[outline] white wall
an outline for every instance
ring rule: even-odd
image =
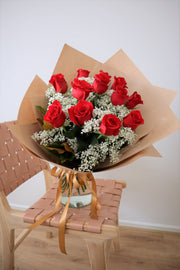
[[[180,1],[172,0],[141,0],[95,0],[67,0],[51,1],[39,0],[35,1],[13,0],[0,0],[0,102],[0,122],[16,119],[20,102],[36,73],[47,83],[64,43],[68,44],[100,61],[105,61],[117,51],[122,48],[151,82],[155,85],[175,90],[180,92]],[[143,158],[123,168],[95,174],[96,176],[123,180],[127,181],[127,188],[123,195],[120,210],[120,223],[124,224],[165,229],[180,231],[180,215],[179,211],[180,205],[180,166],[180,132],[176,132],[155,145],[164,158]],[[44,187],[42,179],[34,178],[33,184],[27,183],[9,197],[10,203],[23,208],[30,204],[44,192]],[[180,95],[179,93],[171,107],[175,113],[180,119]]]

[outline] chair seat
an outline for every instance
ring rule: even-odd
[[[101,202],[101,208],[98,212],[98,218],[99,219],[95,220],[90,217],[90,205],[80,208],[69,208],[68,213],[66,219],[66,224],[68,224],[68,228],[73,230],[93,232],[96,233],[101,233],[102,224],[111,225],[118,225],[118,212],[122,191],[123,185],[117,181],[113,180],[96,179],[97,191],[97,195]],[[38,201],[25,211],[24,222],[32,224],[42,217],[49,213],[53,210],[55,206],[55,202],[57,187],[58,183],[54,183],[52,186]],[[48,226],[58,227],[61,216],[63,212],[64,206],[61,204],[57,212],[42,224]]]

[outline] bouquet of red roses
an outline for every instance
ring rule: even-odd
[[[169,90],[154,86],[149,82],[122,50],[120,50],[103,64],[65,44],[54,70],[50,82],[49,86],[36,75],[24,97],[19,110],[17,124],[9,127],[24,146],[37,156],[61,166],[61,168],[75,168],[82,171],[96,171],[108,168],[112,166],[119,167],[130,163],[143,156],[160,156],[152,144],[174,132],[180,128],[179,120],[176,117],[169,106],[176,95],[175,91]]]
[[[34,133],[33,138],[35,141],[40,142],[41,147],[45,150],[59,158],[59,164],[73,168],[79,171],[93,171],[108,158],[110,166],[120,161],[120,150],[125,147],[134,143],[137,140],[135,130],[138,126],[144,123],[140,111],[135,109],[136,105],[143,103],[140,95],[135,90],[129,97],[127,83],[124,77],[115,77],[111,84],[111,77],[108,72],[101,71],[90,78],[89,71],[84,69],[78,69],[78,75],[72,82],[69,90],[63,74],[56,74],[52,76],[49,82],[52,85],[47,89],[45,94],[48,101],[47,107],[36,106],[42,113],[43,117],[39,119],[42,124],[42,130]]]

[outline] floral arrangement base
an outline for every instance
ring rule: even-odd
[[[70,201],[69,208],[79,208],[84,207],[88,205],[90,205],[91,201],[91,192],[90,194],[86,194],[71,196]],[[67,196],[62,196],[61,203],[61,204],[66,205],[67,202],[69,197]]]
[[[91,204],[92,193],[91,192],[88,188],[84,185],[78,189],[73,185],[70,198],[69,207],[70,208],[79,208],[84,207]],[[69,189],[62,191],[61,204],[65,206],[67,204],[69,197]],[[92,189],[91,183],[90,186]]]

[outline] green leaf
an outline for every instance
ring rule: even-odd
[[[44,117],[44,115],[45,115],[47,110],[40,106],[36,105],[36,108],[42,112]]]
[[[52,148],[50,149],[47,147],[43,145],[42,144],[42,148],[43,148],[47,151],[51,153],[60,158],[62,164],[63,163],[67,161],[73,161],[75,157],[74,153],[70,152],[65,152],[61,154],[57,151],[59,150],[53,149]]]
[[[66,152],[60,156],[61,162],[63,163],[67,161],[73,161],[75,157],[74,153],[68,152]]]
[[[84,186],[82,184],[81,188],[84,193],[85,191]]]
[[[96,135],[94,133],[93,135],[92,133],[91,138],[90,144],[93,145],[98,144],[98,139]]]
[[[43,121],[43,129],[45,130],[49,130],[53,129],[53,127],[49,122]]]
[[[78,152],[81,151],[86,150],[88,148],[89,144],[90,143],[86,143],[88,142],[81,139],[82,138],[77,138],[77,142],[78,146],[77,150]]]
[[[98,144],[97,135],[98,134],[93,133],[95,134],[86,134],[80,135],[77,139],[78,149],[76,150],[81,151],[82,151],[87,149],[89,145],[93,145]]]
[[[60,148],[61,150],[62,147],[60,143],[51,143],[53,144],[49,144],[48,147],[56,148]]]
[[[73,128],[66,132],[65,133],[65,137],[67,137],[71,139],[72,139],[79,136],[81,130],[81,126],[76,126],[76,124]]]
[[[99,94],[95,93],[94,94],[94,98],[92,102],[94,107],[96,107],[98,98],[99,98]]]

